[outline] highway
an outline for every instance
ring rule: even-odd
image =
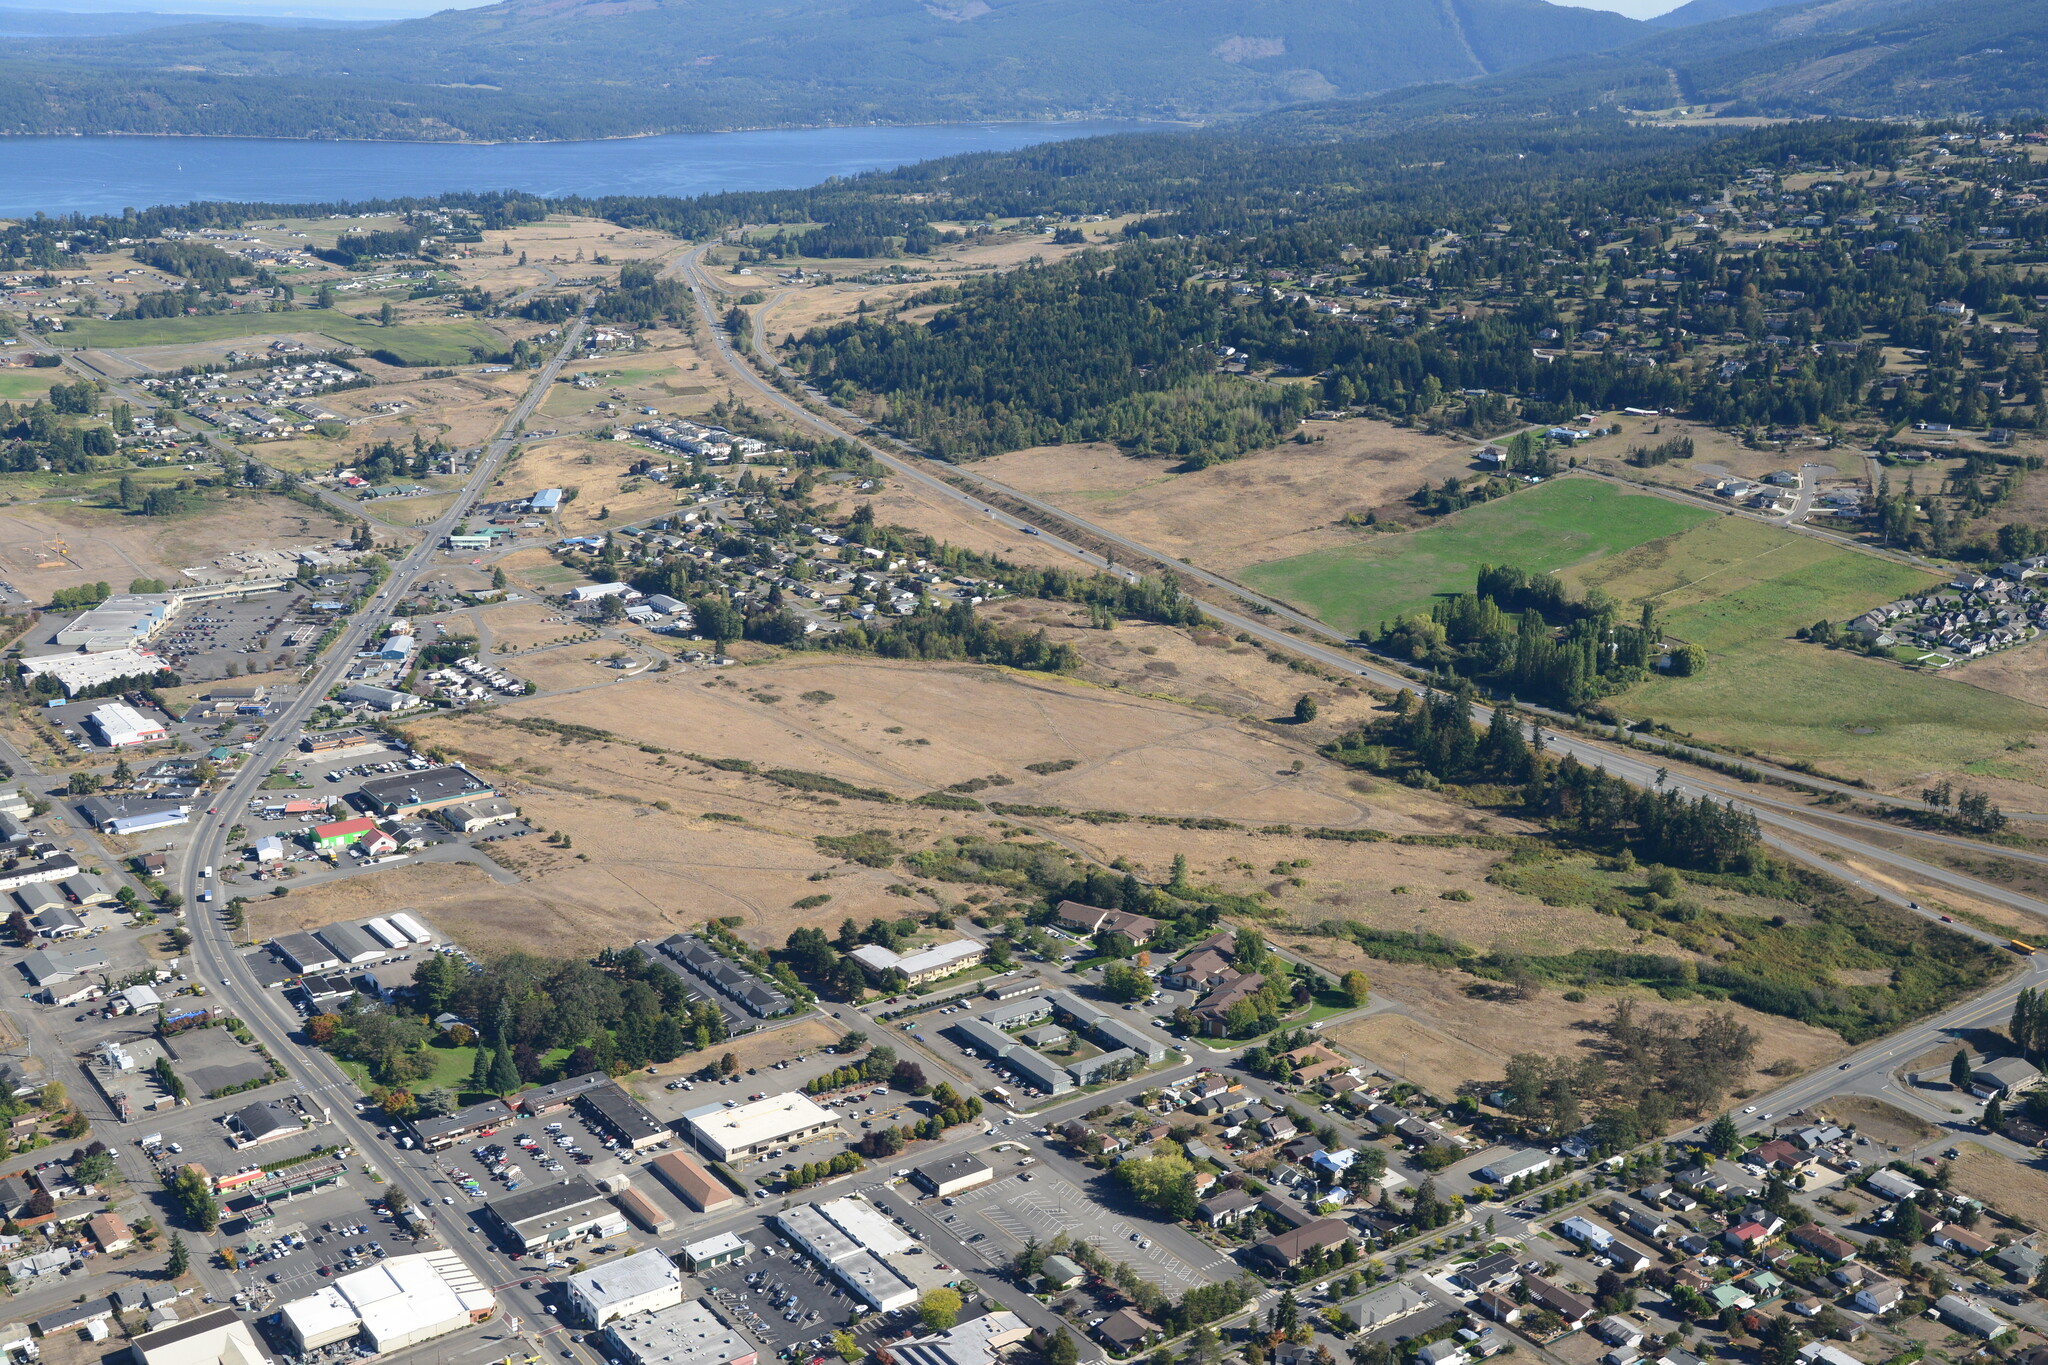
[[[305,718],[340,679],[362,645],[387,619],[389,605],[402,599],[431,561],[443,537],[467,515],[514,444],[514,434],[540,403],[581,340],[588,317],[588,298],[582,311],[565,332],[559,346],[487,446],[453,506],[423,531],[420,542],[393,566],[385,583],[353,618],[303,688],[274,720],[215,804],[193,821],[179,881],[193,938],[193,972],[238,1006],[241,1018],[291,1072],[299,1090],[330,1109],[335,1130],[422,1207],[434,1205],[439,1236],[486,1283],[509,1292],[485,1237],[468,1233],[470,1209],[441,1208],[432,1163],[423,1155],[380,1140],[379,1126],[354,1112],[360,1089],[329,1055],[293,1040],[300,1022],[279,993],[264,989],[235,948],[215,904],[200,905],[201,867],[225,860],[224,836],[276,763],[290,754]],[[554,1328],[533,1297],[512,1289],[507,1311]]]
[[[963,467],[944,466],[949,478],[861,435],[862,418],[825,404],[832,417],[822,416],[769,383],[736,351],[722,327],[702,261],[708,244],[679,255],[664,272],[681,276],[691,290],[703,325],[734,378],[805,430],[858,445],[881,463],[934,494],[982,513],[998,524],[1022,531],[1092,567],[1137,577],[1128,569],[1060,534],[1055,529],[1068,524],[1109,545],[1265,609],[1257,616],[1203,602],[1204,610],[1230,628],[1386,689],[1421,690],[1412,680],[1361,660],[1342,649],[1343,635],[1275,600],[1260,597],[1228,578],[1173,557]],[[1689,767],[1681,790],[1729,801],[1777,833],[1765,841],[1783,856],[1847,881],[1903,909],[1913,906],[1912,899],[1880,884],[1845,874],[1838,864],[1783,835],[1891,867],[1904,878],[1927,882],[2048,919],[2048,903],[1857,839],[1835,828],[1801,819],[1802,806],[1759,795],[1739,781]],[[1670,780],[1671,758],[1594,741],[1571,731],[1547,730],[1543,738],[1553,755],[1569,754],[1642,788],[1660,789]],[[1873,794],[1787,772],[1784,778],[1868,800]],[[1044,516],[1043,527],[992,505],[1010,500]],[[1991,857],[2004,852],[1991,846],[1951,840]],[[989,492],[987,501],[954,484],[956,478]],[[1292,623],[1313,638],[1269,624],[1273,618]],[[1492,708],[1474,705],[1475,719],[1485,725]],[[754,341],[757,354],[769,354],[757,325]]]

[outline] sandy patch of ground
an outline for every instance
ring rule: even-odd
[[[1338,526],[1342,517],[1399,502],[1422,484],[1473,473],[1472,446],[1363,418],[1308,427],[1319,440],[1307,445],[1285,444],[1186,474],[1175,474],[1167,461],[1134,459],[1106,445],[1043,447],[1004,454],[979,463],[975,468],[1009,485],[1043,497],[1094,522],[1172,554],[1227,571],[1346,542],[1363,533]]]
[[[2020,1164],[1971,1142],[1960,1144],[1961,1157],[1953,1163],[1951,1187],[2037,1229],[2048,1224],[2048,1175],[2038,1163]]]
[[[1940,1136],[1939,1130],[1893,1105],[1873,1097],[1849,1095],[1831,1098],[1811,1108],[1815,1116],[1824,1116],[1839,1125],[1854,1124],[1860,1134],[1876,1142],[1905,1147],[1917,1146]]]
[[[1394,1077],[1412,1081],[1440,1097],[1448,1098],[1473,1081],[1489,1079],[1502,1072],[1503,1060],[1402,1015],[1388,1013],[1351,1023],[1331,1032],[1339,1043],[1367,1058]]]

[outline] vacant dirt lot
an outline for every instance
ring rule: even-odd
[[[1071,509],[1078,515],[1173,554],[1227,571],[1344,542],[1366,533],[1339,527],[1341,517],[1397,503],[1421,485],[1473,472],[1472,446],[1363,419],[1311,424],[1306,430],[1320,439],[1309,445],[1285,444],[1191,473],[1175,474],[1167,461],[1135,459],[1105,445],[1043,447],[1009,453],[977,464],[977,471]]]
[[[2035,1228],[2048,1226],[2048,1175],[2037,1162],[2023,1165],[1972,1143],[1960,1144],[1961,1157],[1953,1164],[1952,1188],[1980,1200],[1989,1207],[2019,1219]]]
[[[1399,1002],[1399,1015],[1375,1015],[1331,1031],[1369,1061],[1384,1061],[1388,1068],[1448,1099],[1466,1082],[1500,1080],[1508,1057],[1523,1052],[1575,1056],[1599,1042],[1592,1025],[1606,1018],[1619,992],[1589,991],[1586,1001],[1574,1003],[1547,989],[1528,1003],[1476,998],[1465,992],[1473,979],[1459,973],[1369,959],[1353,945],[1320,938],[1300,946],[1331,971],[1362,969],[1373,982],[1375,996]],[[1699,1002],[1667,1002],[1641,992],[1629,992],[1643,1013],[1666,1012],[1691,1020],[1723,1007],[1760,1035],[1754,1074],[1738,1089],[1752,1092],[1778,1083],[1760,1070],[1783,1058],[1807,1069],[1822,1065],[1846,1049],[1837,1035],[1733,1006],[1719,1007]],[[1479,1066],[1475,1052],[1489,1064]]]
[[[81,502],[53,501],[17,504],[0,509],[0,576],[34,600],[46,600],[55,589],[103,581],[120,593],[137,577],[158,578],[175,585],[185,567],[199,566],[229,551],[329,546],[342,530],[336,520],[280,497],[252,495],[231,497],[208,496],[202,508],[170,518],[141,517]]]
[[[1932,1126],[1883,1100],[1862,1096],[1838,1096],[1814,1107],[1816,1116],[1824,1116],[1839,1125],[1855,1125],[1859,1133],[1877,1142],[1904,1147],[1916,1146],[1939,1137],[1939,1131]]]

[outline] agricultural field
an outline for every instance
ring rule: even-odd
[[[1860,451],[1838,441],[1832,447],[1795,443],[1781,451],[1774,445],[1753,449],[1735,435],[1698,423],[1674,417],[1649,418],[1618,414],[1602,414],[1601,425],[1621,428],[1619,434],[1604,436],[1573,450],[1582,466],[1628,479],[1694,490],[1720,478],[1736,477],[1754,481],[1779,470],[1797,471],[1806,464],[1818,465],[1821,485],[1863,484],[1866,460]],[[1636,446],[1652,447],[1681,438],[1693,441],[1695,456],[1641,469],[1627,462],[1628,451]]]
[[[58,339],[63,344],[113,350],[254,338],[270,338],[307,331],[365,351],[388,350],[412,366],[446,366],[472,363],[472,347],[493,355],[503,351],[508,343],[483,325],[469,320],[383,326],[360,320],[339,307],[333,310],[312,310],[281,314],[255,312],[119,321],[72,319]]]
[[[1434,597],[1471,590],[1481,563],[1511,564],[1530,570],[1559,571],[1603,561],[1647,543],[1674,536],[1711,519],[1714,514],[1655,496],[1628,493],[1589,479],[1562,478],[1450,516],[1416,531],[1360,535],[1351,545],[1252,566],[1239,575],[1248,585],[1283,599],[1346,631],[1369,630],[1406,612],[1426,608]]]
[[[1710,666],[1700,677],[1649,679],[1616,700],[1617,708],[1705,738],[1866,778],[1890,789],[1915,788],[1934,773],[2038,780],[2043,771],[2031,746],[2048,724],[2048,710],[2002,693],[1969,686],[1956,677],[1910,671],[1890,662],[1793,640],[1793,631],[1818,619],[1845,620],[1877,604],[1938,584],[1941,576],[1738,518],[1714,518],[1690,531],[1565,574],[1575,588],[1601,588],[1629,608],[1651,601],[1667,634],[1706,648]]]
[[[44,398],[53,383],[70,382],[70,375],[59,369],[31,368],[9,368],[0,371],[0,401],[17,402],[32,402]]]
[[[1286,443],[1192,472],[1177,473],[1172,462],[1131,457],[1105,444],[1040,447],[1003,454],[977,463],[977,469],[1008,485],[1067,508],[1097,524],[1193,562],[1227,572],[1318,550],[1355,545],[1361,533],[1339,525],[1343,517],[1376,511],[1382,520],[1408,509],[1402,501],[1420,486],[1474,473],[1473,445],[1364,418],[1306,427],[1314,438],[1307,444]]]

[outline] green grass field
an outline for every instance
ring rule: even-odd
[[[1450,516],[1418,531],[1374,536],[1357,544],[1252,566],[1241,575],[1248,585],[1281,598],[1346,631],[1368,630],[1405,612],[1424,608],[1438,595],[1472,591],[1481,563],[1512,564],[1527,570],[1557,571],[1605,559],[1649,542],[1676,535],[1712,518],[1715,514],[1658,497],[1623,493],[1607,484],[1583,477],[1557,480]]]
[[[2036,739],[2048,726],[2048,710],[1934,674],[1917,672],[1846,650],[1829,650],[1790,638],[1798,628],[1824,618],[1840,622],[1877,605],[1940,583],[1943,577],[1746,520],[1719,517],[1680,536],[1644,545],[1564,575],[1576,588],[1600,587],[1628,607],[1654,600],[1667,633],[1707,648],[1710,667],[1700,677],[1651,679],[1616,700],[1623,714],[1647,716],[1698,736],[1873,779],[2001,766],[2010,745]]]
[[[46,397],[51,384],[71,381],[68,372],[61,369],[30,368],[26,369],[11,368],[0,372],[0,401],[18,402],[33,401]]]
[[[203,343],[249,337],[313,332],[365,351],[389,350],[414,366],[438,366],[470,363],[472,345],[494,354],[504,349],[504,342],[478,324],[466,321],[385,327],[359,321],[342,310],[299,310],[288,313],[241,313],[126,321],[72,320],[58,339],[61,344],[115,350],[150,346]]]

